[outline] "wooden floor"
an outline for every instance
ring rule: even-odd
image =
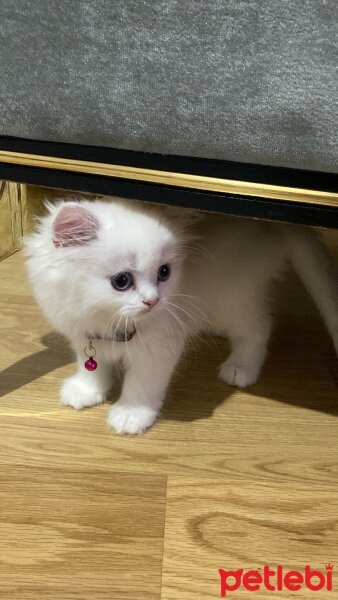
[[[325,572],[325,563],[338,564],[338,418],[337,363],[330,339],[308,296],[293,277],[281,288],[277,321],[268,359],[259,383],[244,392],[230,388],[217,378],[217,368],[228,350],[222,339],[207,340],[197,351],[191,351],[184,359],[172,385],[162,420],[143,437],[117,437],[105,424],[107,405],[79,412],[59,406],[58,389],[62,379],[74,371],[72,355],[41,316],[27,283],[20,253],[0,263],[0,393],[1,397],[0,474],[0,599],[10,600],[101,600],[195,600],[221,597],[218,569],[261,568],[266,565],[302,570],[306,563]],[[268,599],[265,589],[252,594],[243,589],[226,597]],[[335,596],[323,590],[309,595],[322,599]],[[290,591],[273,592],[273,598],[290,598]],[[294,594],[298,598],[310,598],[306,588]],[[338,250],[337,232],[330,233],[331,243]]]

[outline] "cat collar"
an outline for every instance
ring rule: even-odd
[[[88,340],[88,346],[85,346],[84,353],[87,358],[84,365],[88,371],[92,371],[96,370],[97,366],[97,362],[94,357],[96,356],[96,349],[93,344],[93,339],[102,340],[108,342],[127,342],[134,338],[136,333],[136,329],[134,326],[131,330],[119,331],[115,332],[114,336],[102,336],[96,333],[93,335],[86,333],[86,336]]]

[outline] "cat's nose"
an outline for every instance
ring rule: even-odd
[[[158,303],[159,299],[156,295],[155,297],[149,298],[147,300],[143,300],[143,303],[150,308],[152,308]]]

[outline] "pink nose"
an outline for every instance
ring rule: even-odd
[[[159,299],[158,297],[153,297],[155,298],[150,298],[147,300],[143,300],[143,303],[150,308],[152,308],[158,303]]]

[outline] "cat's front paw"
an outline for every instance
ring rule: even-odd
[[[257,381],[259,375],[259,371],[256,365],[250,367],[241,365],[231,360],[226,360],[220,367],[219,374],[220,378],[228,384],[234,386],[241,388],[243,388],[253,384]]]
[[[62,404],[73,407],[74,409],[79,410],[103,403],[106,398],[107,393],[95,388],[90,388],[83,383],[81,381],[78,376],[75,375],[65,380],[60,391],[60,399]]]
[[[109,425],[115,429],[116,433],[121,434],[141,434],[145,432],[145,430],[152,426],[157,417],[157,412],[150,408],[139,406],[128,406],[118,401],[112,407],[109,412],[107,421]]]

